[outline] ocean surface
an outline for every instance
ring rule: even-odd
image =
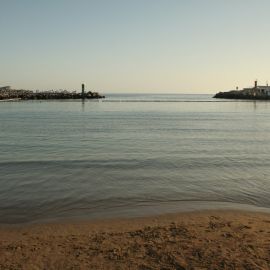
[[[0,102],[0,223],[16,223],[54,221],[65,219],[94,219],[98,218],[138,216],[203,209],[230,208],[249,210],[270,210],[270,102],[258,101],[222,100],[214,99],[209,95],[167,95],[113,94],[103,100],[87,101],[41,101]]]

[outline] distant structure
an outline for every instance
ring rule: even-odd
[[[267,82],[266,85],[258,85],[258,81],[256,80],[254,81],[254,85],[253,87],[243,88],[242,90],[238,90],[238,86],[236,90],[233,90],[225,92],[220,92],[215,95],[214,98],[219,98],[238,99],[247,99],[270,100],[270,85],[269,87]]]

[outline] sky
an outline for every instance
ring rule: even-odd
[[[261,85],[270,79],[270,31],[270,0],[45,0],[0,0],[0,85],[11,85],[13,88],[39,90],[58,89],[79,90],[81,83],[85,83],[87,89],[107,93],[209,93],[251,86],[256,78]]]

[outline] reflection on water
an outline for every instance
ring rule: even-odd
[[[81,102],[82,106],[82,112],[85,112],[85,100],[83,98]]]
[[[111,95],[106,100],[66,101],[1,103],[0,110],[0,219],[1,223],[34,221],[67,217],[94,217],[159,213],[170,211],[216,207],[235,206],[249,209],[253,206],[270,208],[270,188],[269,175],[270,169],[269,142],[270,121],[269,102],[216,100],[206,95]]]

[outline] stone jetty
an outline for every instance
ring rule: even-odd
[[[82,92],[79,93],[75,91],[59,90],[39,91],[23,90],[11,89],[11,87],[10,86],[0,87],[0,100],[42,100],[63,99],[96,99],[105,98],[105,96],[101,95],[97,92],[88,91],[88,92],[84,90],[84,85],[82,85]]]
[[[241,89],[243,90],[238,90],[238,86],[236,90],[233,90],[225,92],[220,92],[216,94],[215,94],[214,98],[232,99],[236,99],[255,100],[270,100],[270,86],[268,86],[268,84],[260,86],[260,84],[259,86],[256,80],[253,87],[245,88]]]

